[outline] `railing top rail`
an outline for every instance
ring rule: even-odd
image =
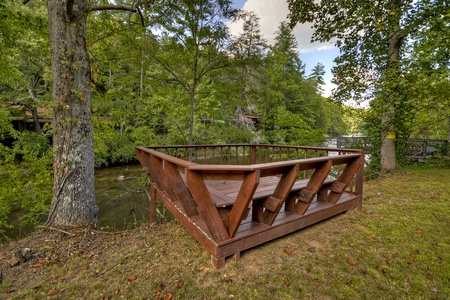
[[[187,167],[189,170],[204,171],[208,171],[212,172],[217,171],[222,171],[226,170],[231,171],[250,171],[265,170],[270,169],[287,167],[297,165],[304,165],[314,163],[312,164],[328,161],[332,161],[333,165],[345,163],[350,159],[359,157],[362,154],[343,154],[345,155],[331,156],[326,156],[311,158],[283,161],[256,164],[248,165],[215,165],[193,164]]]
[[[359,149],[341,148],[316,147],[308,146],[279,145],[277,144],[207,144],[205,145],[176,145],[154,146],[140,146],[142,147],[152,149],[187,149],[192,148],[190,149],[201,148],[213,148],[236,147],[256,147],[277,148],[309,150],[327,151],[334,152],[352,152],[359,153],[363,150]]]
[[[248,172],[260,170],[266,170],[276,168],[280,168],[298,165],[314,164],[326,161],[331,161],[333,165],[336,165],[348,162],[349,159],[358,157],[364,154],[360,152],[358,153],[344,154],[332,156],[325,156],[310,158],[305,158],[293,160],[281,161],[244,165],[237,165],[205,164],[200,164],[193,162],[191,162],[145,147],[140,146],[136,148],[142,151],[158,157],[162,159],[175,164],[179,166],[190,170],[210,172],[220,172],[225,171],[242,173],[240,172]]]
[[[181,167],[186,168],[193,165],[198,165],[195,163],[191,162],[172,156],[149,148],[147,147],[139,146],[135,148],[137,149],[150,154],[158,157],[164,160],[168,161],[177,165]]]

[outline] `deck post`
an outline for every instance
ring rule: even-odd
[[[156,221],[156,204],[157,200],[156,193],[156,187],[154,183],[151,183],[150,186],[150,201],[149,218],[149,222],[150,224],[154,224]]]
[[[249,158],[250,164],[255,164],[256,162],[256,146],[254,145],[250,145],[250,149]]]
[[[364,151],[361,151],[362,156],[359,158],[360,162],[360,166],[359,169],[356,174],[356,181],[355,194],[359,196],[361,196],[360,197],[357,204],[357,210],[361,210],[362,206],[363,183],[364,179],[364,165],[365,161],[364,156]]]

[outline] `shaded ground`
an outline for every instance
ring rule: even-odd
[[[351,211],[243,253],[239,263],[229,262],[224,270],[217,271],[211,266],[209,254],[177,223],[173,221],[153,226],[144,226],[135,230],[117,233],[105,232],[88,228],[63,232],[51,229],[45,229],[25,239],[0,246],[0,299],[234,299],[365,299],[383,298],[396,299],[448,299],[450,295],[450,170],[410,170],[370,182],[365,185],[363,208],[361,212]],[[16,253],[23,253],[23,259]]]

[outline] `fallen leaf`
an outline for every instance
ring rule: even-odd
[[[47,295],[49,296],[58,294],[60,291],[57,289],[53,288],[49,290]]]
[[[36,263],[29,266],[32,268],[42,267],[45,263],[45,260],[40,260]]]
[[[298,250],[296,249],[285,249],[284,252],[285,253],[288,255],[294,255],[298,254]]]
[[[81,270],[85,270],[89,268],[89,265],[85,265],[83,266],[82,266],[78,269]]]
[[[165,285],[164,284],[160,284],[158,287],[160,291],[164,290],[165,289]]]
[[[353,266],[357,264],[357,261],[351,258],[348,258],[347,260],[349,264]]]
[[[7,289],[7,293],[11,293],[16,291],[16,289],[11,287]]]
[[[137,276],[132,276],[128,277],[128,282],[134,282],[137,278]]]
[[[285,286],[283,287],[289,287],[291,284],[289,280],[285,280],[283,285]]]
[[[168,293],[164,295],[164,300],[171,300],[173,296],[171,293]]]
[[[174,284],[174,288],[180,288],[184,285],[180,282],[177,282]]]
[[[159,296],[161,292],[160,290],[154,290],[152,293],[152,297],[155,298],[159,297]]]

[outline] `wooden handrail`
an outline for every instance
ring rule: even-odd
[[[329,156],[330,152],[340,154],[360,153],[361,150],[337,148],[311,147],[280,145],[252,144],[223,144],[221,145],[185,145],[163,146],[157,146],[139,147],[142,149],[144,148],[157,151],[168,155],[199,164],[208,165],[251,165],[265,163],[270,163],[280,161],[287,161],[296,160],[301,157],[306,158]]]

